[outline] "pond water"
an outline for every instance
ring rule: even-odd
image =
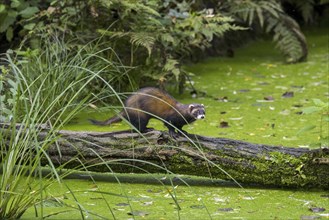
[[[158,185],[102,182],[98,181],[95,182],[83,180],[65,180],[65,185],[54,184],[45,194],[54,198],[44,203],[44,215],[49,219],[82,219],[82,215],[85,219],[159,219],[167,220],[174,219],[187,219],[191,220],[198,219],[306,219],[329,218],[329,192],[324,192],[311,190],[307,191],[249,188],[244,189],[240,188],[219,186],[221,187],[184,186],[177,184],[173,186]],[[21,219],[33,219],[35,216],[35,209],[31,207]],[[37,211],[40,216],[40,207],[38,207]],[[79,213],[79,205],[83,214]]]
[[[211,58],[197,64],[186,66],[186,70],[193,73],[192,79],[194,87],[201,92],[195,100],[187,92],[183,95],[172,94],[180,101],[184,103],[199,102],[206,106],[207,116],[206,120],[197,122],[184,128],[188,132],[207,136],[231,138],[256,143],[294,147],[318,147],[320,136],[329,136],[329,123],[321,120],[321,114],[301,114],[302,108],[314,105],[312,99],[319,99],[328,103],[329,92],[328,63],[328,33],[324,30],[308,30],[307,32],[309,48],[309,56],[307,62],[292,65],[284,64],[281,55],[274,49],[274,45],[269,41],[255,42],[243,48],[236,50],[234,58]],[[78,201],[86,219],[99,219],[103,217],[109,219],[212,219],[304,219],[329,218],[329,191],[302,190],[291,190],[227,187],[194,186],[188,187],[175,184],[171,186],[141,184],[101,182],[94,182],[83,180],[65,180],[65,185],[55,185],[46,192],[68,205],[48,201],[44,210],[49,219],[81,219],[80,211],[76,210]],[[65,129],[78,130],[116,131],[130,128],[124,123],[116,124],[110,127],[99,127],[88,124],[87,118],[106,119],[114,113],[107,110],[89,110],[77,117],[72,124],[68,125]],[[35,210],[30,208],[22,219],[32,219],[35,215]],[[160,122],[153,120],[150,126],[162,130],[166,130]],[[315,129],[299,134],[301,128],[315,125]],[[74,192],[74,198],[68,188]]]

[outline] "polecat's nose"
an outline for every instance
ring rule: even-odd
[[[205,117],[205,115],[199,115],[198,114],[197,119],[204,119]]]

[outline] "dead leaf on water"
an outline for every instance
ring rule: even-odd
[[[251,91],[248,89],[240,89],[239,92],[241,93],[245,93]]]
[[[218,211],[225,212],[232,212],[235,210],[232,208],[219,208]]]
[[[190,207],[190,208],[195,209],[202,209],[206,207],[203,205],[193,205],[191,206]]]
[[[153,205],[153,201],[148,201],[150,202],[145,202],[141,205],[145,206],[148,206]]]
[[[230,127],[228,122],[224,121],[221,121],[219,127],[220,128],[226,128]]]
[[[274,100],[273,96],[267,96],[263,98],[265,99],[264,100],[270,101],[274,101]]]
[[[288,91],[283,94],[282,95],[283,98],[290,98],[294,97],[294,92],[290,91]]]
[[[214,99],[221,102],[228,102],[228,97],[226,96],[222,97],[216,98]]]
[[[116,206],[129,206],[129,204],[127,203],[117,203]]]
[[[139,216],[146,217],[144,216],[149,215],[149,213],[144,211],[134,211],[126,213],[129,215],[135,216]]]
[[[315,213],[323,212],[327,209],[320,207],[311,207],[310,210],[311,211]]]
[[[301,216],[300,219],[303,220],[313,220],[318,219],[321,217],[317,216]]]
[[[237,120],[242,120],[243,118],[244,117],[241,117],[237,118],[229,118],[230,120],[239,121]]]
[[[289,115],[290,113],[290,111],[288,110],[284,110],[282,111],[278,114],[285,115]]]

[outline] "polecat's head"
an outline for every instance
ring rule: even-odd
[[[203,104],[190,104],[189,107],[189,113],[196,119],[204,119],[205,117],[205,109]]]

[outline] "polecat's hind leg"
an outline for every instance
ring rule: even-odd
[[[132,118],[130,119],[130,123],[139,131],[142,133],[144,133],[150,131],[150,129],[146,127],[149,121],[149,118],[147,117],[140,117],[138,118]]]

